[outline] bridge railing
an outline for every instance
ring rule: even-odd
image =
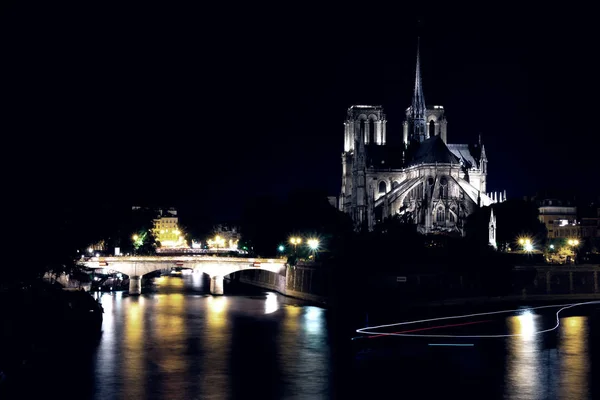
[[[148,262],[169,263],[184,262],[197,263],[208,262],[241,263],[284,263],[287,261],[282,258],[267,258],[245,257],[224,257],[216,255],[181,255],[177,256],[120,256],[98,257],[93,257],[82,259],[83,263],[104,263],[122,263],[137,262],[141,263]]]
[[[156,251],[157,254],[219,254],[234,254],[243,255],[248,253],[242,250],[226,249],[208,249],[186,248],[157,248]]]

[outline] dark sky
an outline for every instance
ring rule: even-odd
[[[428,9],[387,8],[366,2],[333,8],[318,4],[281,2],[267,6],[221,2],[195,7],[146,2],[129,5],[85,2],[53,3],[4,4],[0,21],[3,75],[1,92],[6,101],[3,133],[7,180],[37,202],[50,195],[59,200],[67,190],[85,198],[117,197],[136,203],[156,201],[168,204],[194,206],[221,219],[236,216],[247,198],[260,194],[284,195],[294,188],[320,188],[335,196],[340,190],[343,125],[346,109],[353,104],[383,104],[388,117],[388,141],[400,140],[403,111],[410,103],[414,76],[417,20],[421,19],[422,73],[426,103],[444,105],[448,120],[448,139],[451,143],[475,141],[481,132],[489,160],[488,190],[507,190],[509,196],[533,195],[539,189],[556,186],[592,194],[598,192],[598,134],[597,30],[591,16],[581,10],[520,8],[440,9],[428,4]]]

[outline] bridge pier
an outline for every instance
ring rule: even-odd
[[[129,295],[140,295],[141,293],[141,276],[130,276],[129,291]]]
[[[210,287],[210,293],[214,295],[222,295],[224,294],[223,285],[223,276],[213,276],[212,278],[211,276]]]

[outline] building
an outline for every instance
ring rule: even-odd
[[[344,127],[344,149],[342,155],[342,184],[338,207],[351,216],[357,230],[366,228],[372,230],[375,224],[390,216],[400,215],[407,221],[417,224],[418,231],[422,233],[452,233],[463,234],[465,219],[478,207],[504,201],[507,193],[487,194],[488,159],[481,138],[474,144],[449,144],[447,140],[448,127],[444,107],[440,105],[426,107],[420,73],[420,58],[417,50],[415,81],[412,103],[405,111],[406,118],[403,124],[402,146],[394,146],[387,143],[387,120],[383,108],[377,105],[353,105],[348,109]]]
[[[600,238],[600,206],[596,210],[596,217],[581,217],[581,234],[583,238]]]
[[[165,210],[161,209],[156,210],[157,214],[157,218],[154,221],[154,235],[159,242],[161,247],[181,247],[186,246],[185,240],[182,232],[179,226],[177,212],[173,207]]]
[[[539,213],[539,220],[546,226],[548,238],[569,237],[578,237],[577,228],[577,208],[571,200],[555,198],[546,198],[537,200],[537,204]]]
[[[580,224],[576,220],[560,219],[555,219],[550,226],[552,228],[548,230],[547,238],[552,239],[577,239],[583,237],[582,228]]]
[[[210,238],[209,237],[206,241],[208,249],[219,250],[235,251],[239,249],[238,248],[239,241],[241,237],[238,227],[225,224],[221,224],[214,226],[213,231]]]

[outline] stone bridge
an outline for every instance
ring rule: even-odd
[[[91,269],[104,268],[116,271],[129,276],[130,281],[129,290],[129,295],[139,295],[141,291],[141,277],[145,274],[159,270],[169,269],[173,267],[187,268],[199,272],[207,274],[211,278],[210,291],[212,295],[223,295],[223,277],[235,272],[252,269],[262,269],[278,274],[285,270],[285,261],[280,259],[245,258],[206,256],[177,256],[173,257],[153,256],[133,256],[131,257],[93,257],[79,263]]]

